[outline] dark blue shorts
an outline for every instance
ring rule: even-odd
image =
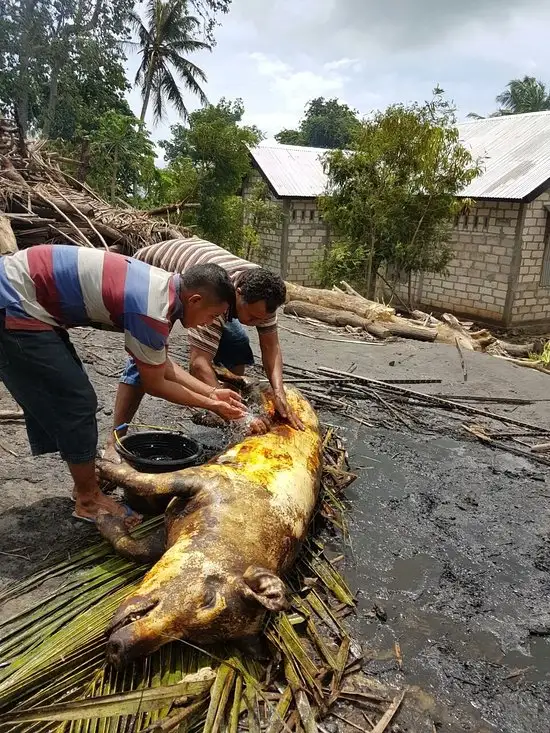
[[[254,364],[254,359],[250,344],[248,335],[246,331],[236,318],[226,324],[223,330],[218,349],[214,358],[214,364],[225,367],[230,370],[238,366],[250,366]],[[125,384],[133,386],[138,386],[140,382],[139,372],[133,359],[129,358],[120,381]]]
[[[46,331],[9,331],[4,329],[4,317],[0,310],[0,377],[8,390],[24,411],[28,437],[33,455],[59,452],[65,461],[76,464],[89,462],[96,458],[98,435],[96,419],[97,399],[93,388],[66,332],[61,329]]]

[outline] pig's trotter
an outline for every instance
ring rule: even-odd
[[[107,514],[103,514],[98,517],[96,525],[101,534],[113,547],[117,554],[131,561],[141,564],[153,564],[161,558],[165,550],[165,532],[163,527],[148,537],[137,539],[132,537],[125,526],[123,519]]]
[[[214,370],[219,380],[236,389],[237,389],[245,396],[251,393],[254,388],[258,385],[257,381],[244,376],[236,375],[224,367],[214,366]]]

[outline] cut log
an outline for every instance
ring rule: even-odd
[[[12,254],[18,250],[16,239],[9,220],[7,217],[0,215],[0,256]]]
[[[349,295],[361,298],[364,300],[368,300],[366,298],[359,293],[353,288],[345,281],[344,280],[340,282],[343,287],[345,292]]]
[[[479,340],[473,339],[471,335],[458,320],[455,316],[446,313],[441,316],[441,322],[437,327],[437,342],[444,343],[455,346],[458,344],[460,348],[470,351],[478,351],[484,348]]]
[[[501,340],[497,340],[497,345],[509,355],[518,358],[527,358],[533,354],[539,355],[543,352],[544,346],[544,339],[537,339],[536,341],[525,344],[512,344]]]
[[[391,333],[386,327],[386,323],[377,323],[369,321],[356,314],[351,312],[331,309],[299,301],[294,301],[286,304],[284,312],[289,315],[294,315],[303,318],[312,318],[336,327],[344,327],[349,326],[362,328],[370,334],[382,339],[390,337]]]
[[[394,309],[381,304],[358,297],[342,294],[329,290],[315,289],[297,285],[293,283],[287,282],[287,302],[299,301],[309,303],[331,309],[347,311],[358,315],[368,320],[388,321],[396,313]]]
[[[546,374],[550,374],[550,369],[546,367],[544,363],[540,360],[521,359],[505,356],[498,354],[493,354],[494,357],[507,361],[508,363],[536,370]]]
[[[0,420],[5,420],[7,421],[23,419],[24,418],[24,414],[22,410],[21,411],[9,410],[0,411]]]
[[[550,450],[550,443],[545,443],[541,444],[535,445],[531,447],[531,452],[534,453],[542,453],[549,452]]]
[[[434,342],[438,335],[438,330],[434,328],[430,328],[422,326],[401,317],[394,316],[390,321],[384,321],[384,325],[390,332],[394,336],[398,336],[411,339],[428,342]]]
[[[434,328],[442,325],[442,322],[432,315],[419,310],[413,310],[410,315],[413,319],[421,322],[424,326],[428,326]]]
[[[392,335],[423,341],[431,342],[435,341],[438,333],[436,329],[424,327],[400,317],[395,316],[383,321],[371,321],[363,318],[352,312],[332,309],[299,301],[292,301],[285,306],[284,313],[305,318],[313,318],[337,327],[349,326],[362,328],[378,338],[387,338]]]

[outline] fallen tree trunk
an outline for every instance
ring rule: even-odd
[[[437,329],[422,326],[400,317],[395,316],[389,321],[383,323],[392,335],[421,341],[434,342],[438,335]]]
[[[378,303],[360,297],[343,294],[333,291],[305,287],[286,282],[287,302],[299,301],[331,309],[350,312],[369,320],[389,321],[395,313],[394,309]]]
[[[455,316],[446,313],[441,316],[441,320],[437,327],[437,342],[444,343],[451,345],[457,345],[462,348],[469,351],[479,351],[482,347],[478,340],[475,339],[472,334],[465,329]]]
[[[200,203],[193,203],[184,201],[180,201],[180,202],[172,204],[167,204],[154,209],[151,209],[145,213],[149,216],[154,216],[163,215],[174,212],[178,212],[181,210],[195,209],[200,207]]]
[[[390,337],[391,334],[387,327],[385,322],[381,324],[369,321],[355,313],[331,309],[309,303],[297,301],[293,301],[285,305],[284,314],[293,315],[303,318],[311,318],[333,326],[340,327],[350,326],[362,328],[373,336],[383,339]]]
[[[544,347],[544,340],[540,339],[530,343],[524,344],[513,344],[500,340],[497,340],[497,345],[509,355],[518,358],[528,358],[533,354],[538,355],[542,354]]]
[[[334,326],[341,327],[349,326],[362,328],[371,334],[379,338],[387,338],[392,335],[422,341],[432,342],[436,340],[438,331],[433,328],[428,328],[393,315],[389,320],[377,321],[372,321],[365,319],[352,312],[332,309],[299,301],[292,301],[285,306],[284,311],[287,314],[305,318],[312,318]]]
[[[24,414],[22,410],[18,411],[12,410],[6,410],[4,411],[0,411],[0,420],[5,420],[7,421],[23,419],[24,418]]]

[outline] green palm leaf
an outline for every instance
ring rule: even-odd
[[[141,117],[143,121],[152,101],[155,121],[164,117],[166,104],[171,103],[183,118],[187,118],[187,108],[180,90],[180,81],[188,91],[197,96],[203,105],[207,103],[206,96],[198,81],[206,82],[205,72],[187,59],[187,55],[203,50],[210,50],[211,46],[198,38],[201,22],[195,17],[187,14],[187,3],[183,0],[149,0],[145,9],[144,20],[135,13],[130,16],[131,25],[137,34],[141,57],[141,61],[135,78],[135,84],[141,87],[143,102]]]
[[[139,582],[146,570],[112,555],[108,546],[102,542],[82,550],[71,559],[38,572],[5,591],[0,601],[14,598],[53,580],[63,580],[60,589],[0,625],[0,658],[10,664],[0,670],[0,729],[12,733],[100,733],[194,731],[205,733],[236,732],[245,717],[250,731],[290,731],[287,722],[297,715],[306,731],[315,731],[319,711],[336,698],[349,661],[350,640],[341,620],[341,605],[354,606],[353,598],[343,579],[324,555],[321,540],[312,538],[306,543],[297,567],[288,580],[293,592],[293,609],[269,619],[265,632],[274,653],[284,659],[284,676],[267,676],[264,667],[228,648],[207,652],[182,642],[175,642],[119,671],[105,664],[105,631],[119,603]],[[343,450],[331,432],[325,446],[325,470],[319,511],[341,518],[343,511],[341,493],[353,478],[344,469]],[[162,519],[158,517],[139,528],[136,533],[142,535],[154,530]],[[304,582],[305,577],[316,579],[314,584]]]

